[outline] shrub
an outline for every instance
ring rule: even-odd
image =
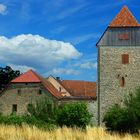
[[[49,124],[32,116],[23,116],[11,115],[9,116],[0,116],[0,124],[11,125],[15,125],[22,126],[22,124],[27,124],[31,126],[35,126],[39,128],[44,129],[51,130],[55,128],[56,126],[52,124]]]
[[[37,118],[35,119],[41,120],[48,123],[54,123],[54,119],[56,107],[55,103],[56,105],[55,101],[50,98],[42,98],[38,100],[37,100],[35,104],[32,104],[32,103],[28,105],[27,109],[31,116]]]
[[[138,88],[134,94],[129,94],[129,95],[124,101],[124,105],[125,106],[121,107],[118,105],[116,105],[110,108],[106,113],[104,117],[104,121],[107,128],[109,130],[121,132],[132,132],[130,133],[138,132],[138,131],[140,128],[140,88]]]
[[[108,130],[121,132],[130,132],[132,133],[137,131],[136,128],[133,118],[133,115],[128,112],[129,111],[125,108],[121,108],[119,105],[115,105],[109,109],[106,113],[104,117],[104,120],[103,120]]]
[[[58,125],[62,126],[65,125],[69,127],[74,127],[74,126],[78,127],[82,127],[83,128],[90,123],[91,117],[92,117],[90,113],[88,111],[87,105],[84,103],[68,103],[70,104],[65,104],[62,109],[62,106],[58,108],[56,118],[56,122],[57,120]]]
[[[135,94],[131,94],[127,97],[129,98],[126,98],[125,103],[126,106],[128,111],[130,112],[131,113],[128,113],[133,115],[133,124],[134,122],[138,130],[139,127],[140,129],[140,88],[137,89]]]

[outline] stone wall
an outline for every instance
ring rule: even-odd
[[[24,84],[13,84],[9,85],[5,91],[0,95],[0,112],[5,115],[8,115],[12,113],[12,107],[15,103],[17,106],[17,114],[20,115],[27,113],[27,105],[31,103],[32,102],[34,103],[36,100],[46,95],[46,93],[49,97],[51,95],[45,90],[44,90],[43,86],[39,83],[26,83],[28,84],[22,83]],[[40,94],[39,95],[39,91],[40,89],[42,93]],[[18,90],[21,90],[19,94],[18,91]]]
[[[101,47],[99,48],[98,59],[98,86],[99,94],[98,92],[99,112],[100,122],[102,122],[103,117],[108,108],[114,104],[123,104],[123,101],[126,96],[130,93],[133,93],[137,87],[138,88],[140,85],[140,47],[125,47],[119,46],[121,47]],[[122,64],[122,59],[121,55],[123,54],[129,54],[129,64]],[[123,88],[120,83],[122,77],[126,78],[125,79],[125,85]]]

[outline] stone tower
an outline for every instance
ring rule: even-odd
[[[132,14],[126,6],[124,6],[108,27],[100,39],[97,44],[98,52],[98,121],[99,125],[102,124],[102,120],[105,112],[108,108],[114,104],[122,104],[123,99],[131,92],[133,92],[139,85],[140,87],[140,25]]]

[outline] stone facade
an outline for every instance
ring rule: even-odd
[[[16,115],[23,115],[28,113],[27,110],[27,105],[31,103],[35,103],[38,99],[45,97],[53,97],[53,99],[59,102],[59,104],[63,103],[78,102],[86,102],[88,106],[89,111],[92,113],[94,117],[93,117],[91,122],[94,124],[97,124],[97,119],[94,118],[97,118],[97,109],[96,102],[93,100],[75,99],[71,99],[59,100],[54,97],[48,92],[46,90],[41,83],[12,83],[4,90],[0,96],[0,113],[2,113],[4,115],[9,115],[13,113],[13,106],[16,105],[17,107]]]
[[[122,104],[122,103],[124,99],[129,93],[133,93],[140,85],[140,70],[139,72],[140,64],[140,47],[122,47],[124,46],[118,47],[111,46],[107,47],[101,47],[99,48],[98,65],[99,69],[97,70],[99,71],[98,76],[99,76],[98,83],[99,92],[98,94],[99,110],[98,114],[100,118],[99,119],[100,122],[102,122],[103,117],[107,109],[114,104]],[[122,54],[128,54],[129,56],[129,63],[127,64],[122,64]],[[125,81],[123,88],[121,85],[121,81],[123,76]]]
[[[50,96],[50,94],[45,91],[47,90],[44,90],[42,85],[40,84],[42,83],[19,83],[17,84],[13,83],[15,84],[10,84],[0,96],[0,112],[5,115],[9,115],[11,114],[13,109],[13,105],[17,105],[17,113],[18,115],[22,115],[26,113],[27,113],[27,105],[31,103],[31,102],[33,103],[38,99],[47,95],[48,96]]]

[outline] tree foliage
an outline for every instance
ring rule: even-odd
[[[132,132],[130,133],[138,132],[138,131],[140,128],[140,87],[139,90],[138,88],[134,94],[130,94],[124,101],[124,106],[122,107],[119,105],[115,105],[110,108],[109,109],[106,113],[103,120],[108,130],[122,132]]]
[[[64,104],[63,108],[61,107],[60,106],[57,112],[57,123],[61,126],[65,125],[69,127],[74,127],[72,126],[81,127],[83,128],[90,123],[92,115],[89,112],[86,104],[84,103],[70,103],[68,104]]]
[[[104,118],[103,122],[104,121],[106,126],[109,131],[125,132],[136,132],[135,125],[133,121],[133,115],[129,113],[129,112],[126,108],[122,108],[118,105],[115,105],[111,107],[106,113],[104,117]]]
[[[12,80],[20,75],[20,71],[18,70],[14,70],[9,66],[7,66],[3,68],[1,66],[0,69],[0,89],[1,91],[4,87],[5,88],[6,85]]]

